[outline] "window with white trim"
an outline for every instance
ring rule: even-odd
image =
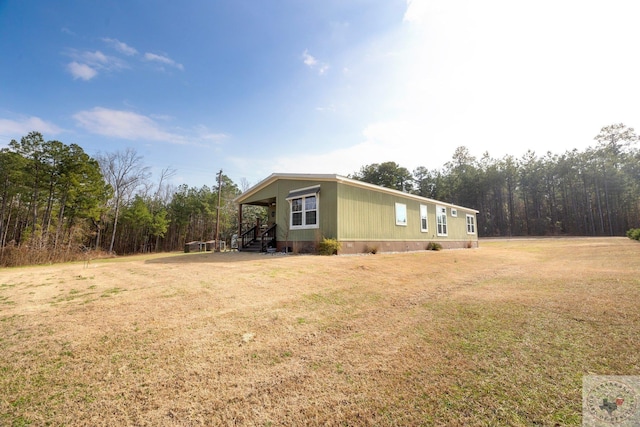
[[[466,220],[467,234],[475,234],[476,232],[475,221],[475,217],[476,216],[467,214],[466,216]]]
[[[291,198],[289,199],[291,211],[290,220],[290,229],[318,228],[318,194],[314,191],[313,193]]]
[[[427,205],[420,205],[420,217],[421,231],[423,232],[427,232],[428,230],[428,224],[427,209]]]
[[[437,233],[438,236],[447,236],[447,211],[446,207],[440,206],[436,206]]]
[[[406,226],[407,224],[407,213],[406,204],[399,203],[395,203],[396,221],[396,225]]]
[[[457,209],[455,208],[451,208],[451,216],[453,217],[457,217]]]

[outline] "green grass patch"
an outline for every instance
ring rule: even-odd
[[[340,305],[344,305],[347,301],[342,292],[329,292],[325,293],[314,293],[303,295],[303,298],[308,301],[315,304]]]
[[[16,305],[16,303],[14,301],[10,300],[8,296],[6,297],[4,297],[0,296],[0,304],[5,305]]]
[[[102,293],[100,296],[104,298],[106,297],[110,297],[118,294],[124,291],[124,289],[122,288],[116,287],[112,287],[114,288],[110,288],[102,292]]]

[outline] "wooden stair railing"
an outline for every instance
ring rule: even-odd
[[[276,247],[276,224],[273,224],[264,231],[260,233],[257,226],[254,226],[243,232],[240,238],[240,250],[247,248],[254,242],[260,242],[260,251],[266,252],[268,247]]]
[[[274,248],[276,245],[276,224],[273,224],[268,228],[260,235],[261,239],[261,248],[263,252],[266,252],[270,244]]]
[[[257,227],[255,226],[242,233],[240,240],[241,244],[240,248],[243,249],[247,247],[250,243],[256,240],[257,236]]]

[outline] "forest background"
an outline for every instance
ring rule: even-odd
[[[212,241],[217,233],[227,244],[238,229],[238,211],[232,200],[251,186],[244,179],[237,184],[221,172],[215,187],[174,186],[169,182],[174,171],[168,168],[153,178],[143,160],[133,149],[89,157],[79,145],[45,140],[40,132],[31,132],[19,141],[13,140],[0,151],[0,267],[74,260],[102,254],[126,254],[181,250],[188,241]],[[560,154],[548,152],[541,156],[530,150],[519,159],[509,155],[496,159],[486,153],[476,159],[465,146],[456,148],[450,161],[441,168],[432,170],[422,167],[410,171],[392,161],[367,165],[352,174],[351,178],[479,210],[478,231],[480,237],[573,235],[578,236],[617,236],[640,226],[640,151],[635,145],[638,139],[633,129],[623,124],[614,124],[603,128],[595,138],[596,144],[583,151],[573,150]],[[243,211],[243,220],[250,224],[266,214],[260,207]]]

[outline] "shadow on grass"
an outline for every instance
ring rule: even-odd
[[[145,264],[179,264],[202,263],[227,263],[253,261],[263,259],[269,259],[278,258],[292,255],[244,252],[235,252],[210,252],[188,253],[176,253],[161,257],[145,260]]]

